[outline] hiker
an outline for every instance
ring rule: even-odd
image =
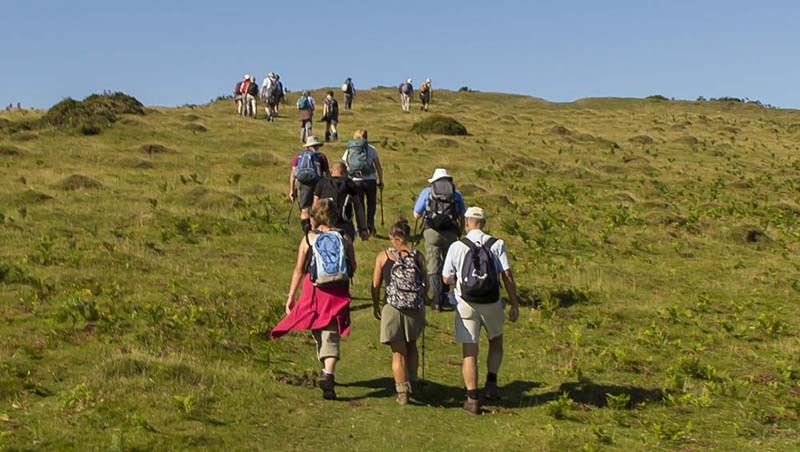
[[[471,206],[464,215],[465,219],[466,237],[450,246],[445,259],[442,271],[443,282],[454,285],[454,297],[456,301],[455,330],[456,341],[463,344],[463,356],[462,371],[467,393],[463,408],[471,414],[478,414],[480,407],[477,360],[479,339],[481,327],[485,328],[489,344],[487,360],[487,372],[483,400],[499,400],[497,389],[497,376],[503,357],[503,335],[504,307],[500,292],[500,274],[511,305],[508,315],[508,321],[516,322],[519,312],[519,302],[506,248],[502,239],[492,237],[483,232],[487,219],[484,209]]]
[[[300,242],[285,308],[286,316],[271,330],[271,338],[276,339],[293,330],[311,330],[316,344],[316,355],[322,366],[318,384],[322,391],[323,399],[336,399],[335,386],[335,367],[340,357],[340,336],[349,336],[350,326],[349,304],[351,300],[349,289],[349,282],[356,270],[356,260],[352,242],[333,227],[337,215],[334,203],[327,199],[321,199],[311,211],[313,229],[306,234]],[[302,287],[299,299],[295,301],[295,296],[302,280]]]
[[[315,102],[309,91],[305,90],[298,99],[297,104],[297,108],[299,112],[299,117],[301,124],[300,135],[301,141],[305,141],[312,133],[312,126],[313,114],[315,107]]]
[[[420,109],[427,112],[430,101],[432,98],[432,91],[431,80],[429,77],[420,87],[420,97],[421,105]]]
[[[413,94],[413,87],[411,78],[407,80],[399,86],[399,90],[401,99],[401,106],[403,111],[408,113],[409,109],[410,101]]]
[[[309,136],[306,141],[304,150],[300,151],[292,160],[289,181],[290,188],[289,193],[290,202],[298,201],[298,206],[300,210],[301,227],[305,233],[310,229],[309,210],[313,206],[314,196],[314,190],[320,178],[324,176],[330,176],[329,166],[327,158],[319,149],[323,144],[314,136]]]
[[[431,289],[431,308],[435,311],[440,311],[447,301],[447,295],[440,276],[444,258],[450,245],[458,239],[463,229],[463,215],[466,209],[461,193],[456,190],[452,177],[448,174],[446,169],[437,168],[432,177],[428,181],[431,185],[420,192],[413,209],[414,217],[423,221],[423,237],[425,241],[425,252],[427,257],[428,283]]]
[[[261,92],[262,103],[263,101],[267,121],[274,121],[274,117],[276,116],[276,108],[281,96],[281,87],[275,77],[277,75],[271,72],[264,78],[262,85]]]
[[[250,83],[247,87],[245,102],[246,102],[246,116],[250,116],[255,119],[257,115],[257,100],[259,93],[258,85],[256,83],[256,77],[251,75],[250,79]]]
[[[275,76],[275,82],[277,85],[276,91],[278,95],[274,105],[274,116],[277,116],[279,112],[279,104],[285,100],[285,92],[286,92],[280,79],[280,75],[276,73]]]
[[[358,234],[364,242],[369,239],[369,235],[363,205],[358,195],[358,190],[353,181],[349,179],[346,164],[340,160],[330,166],[330,177],[322,177],[315,186],[314,193],[314,205],[321,199],[330,199],[335,202],[338,217],[334,224],[337,229],[341,229],[354,242],[356,235],[356,229],[353,223],[353,211],[355,216],[358,227]]]
[[[242,81],[236,84],[235,89],[235,96],[234,98],[237,105],[237,111],[239,115],[244,115],[246,110],[246,95],[248,86],[251,78],[249,74],[245,74]]]
[[[370,235],[376,235],[375,220],[378,190],[383,190],[384,182],[382,167],[376,148],[368,143],[368,132],[364,129],[359,129],[353,134],[353,139],[349,141],[342,159],[347,165],[349,176],[354,182],[359,191],[359,197],[362,203],[366,205],[367,222]]]
[[[329,90],[323,103],[323,113],[322,120],[326,123],[325,134],[325,141],[327,142],[331,141],[338,142],[338,134],[337,130],[339,110],[338,103],[334,97],[333,91]]]
[[[396,402],[403,405],[408,404],[408,396],[417,387],[418,353],[416,342],[425,327],[425,313],[424,308],[427,298],[427,286],[424,281],[426,276],[424,256],[408,245],[412,231],[406,218],[399,218],[389,230],[390,247],[378,252],[375,263],[371,291],[374,317],[380,321],[380,342],[391,347],[392,355],[392,368],[397,396]],[[384,306],[379,307],[381,283],[385,283]]]
[[[349,76],[345,81],[341,88],[343,93],[344,101],[344,107],[346,111],[350,111],[352,108],[352,101],[356,94],[356,90],[353,83],[351,78]]]

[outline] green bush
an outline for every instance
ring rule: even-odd
[[[411,129],[414,132],[422,134],[426,134],[430,133],[434,134],[451,135],[467,135],[467,131],[466,127],[453,118],[448,116],[437,115],[433,115],[422,120],[414,124]]]
[[[66,98],[49,109],[40,121],[40,126],[75,131],[84,135],[96,135],[118,120],[120,114],[134,114],[141,115],[145,114],[143,105],[135,98],[122,93],[100,95],[94,94],[89,96],[82,101]]]

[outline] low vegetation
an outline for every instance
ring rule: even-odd
[[[339,402],[323,401],[313,384],[318,368],[309,334],[294,334],[275,342],[266,337],[280,317],[300,234],[297,216],[286,199],[289,160],[299,148],[293,93],[275,123],[237,117],[230,98],[195,107],[143,109],[127,97],[66,103],[48,112],[0,112],[0,320],[0,450],[385,450],[443,450],[467,447],[482,450],[797,450],[800,409],[799,330],[800,256],[800,113],[738,102],[589,99],[556,104],[522,96],[438,91],[430,109],[457,118],[470,135],[441,137],[441,129],[411,132],[415,123],[439,123],[433,113],[402,114],[394,88],[360,91],[351,114],[341,116],[340,143],[321,148],[333,160],[343,155],[345,139],[363,127],[379,150],[386,175],[382,237],[356,243],[359,270],[353,286],[352,336],[343,341],[343,360],[337,370]],[[499,402],[486,405],[480,417],[462,413],[461,353],[452,336],[453,313],[429,314],[425,357],[427,382],[409,407],[394,403],[389,349],[381,344],[369,304],[370,265],[386,241],[385,229],[396,216],[410,213],[414,197],[437,167],[448,168],[469,204],[487,208],[490,232],[507,241],[523,304],[518,323],[507,325]],[[101,127],[99,136],[74,133],[83,123]]]

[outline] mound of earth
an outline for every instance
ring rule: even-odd
[[[244,205],[244,200],[238,196],[234,194],[226,192],[208,189],[204,187],[195,187],[184,196],[186,203],[192,206],[196,206],[202,208],[229,207],[240,207]]]
[[[201,124],[197,123],[191,123],[185,126],[187,127],[185,128],[195,133],[203,133],[208,131],[207,127]]]
[[[251,152],[243,154],[240,158],[240,162],[245,166],[261,167],[272,166],[282,164],[273,154],[265,152]]]
[[[103,187],[103,184],[98,180],[79,174],[74,174],[64,179],[56,185],[56,188],[66,191],[71,191],[83,189],[99,189]]]
[[[700,142],[699,141],[696,137],[688,135],[677,138],[677,139],[674,140],[675,143],[687,145],[692,146],[696,145]]]
[[[456,136],[460,136],[467,135],[467,130],[465,126],[453,118],[448,116],[438,115],[433,115],[422,120],[416,123],[412,126],[411,131],[420,134],[436,134]]]
[[[647,135],[636,135],[638,136],[631,137],[629,140],[631,143],[644,145],[653,144],[654,142],[653,138]]]
[[[21,149],[15,146],[11,145],[0,145],[0,156],[17,156],[24,155],[25,152]]]
[[[448,148],[454,148],[459,146],[459,143],[455,140],[448,138],[441,138],[433,140],[429,143],[432,147]]]
[[[97,134],[117,121],[120,115],[126,114],[145,115],[144,106],[137,99],[120,92],[116,93],[99,95],[94,94],[87,97],[81,101],[77,101],[71,98],[66,98],[49,109],[41,119],[39,124],[60,129],[66,129],[75,130],[85,135],[92,135]]]
[[[174,150],[167,147],[163,145],[155,143],[145,144],[141,145],[139,149],[143,152],[149,155],[165,153],[174,152]]]

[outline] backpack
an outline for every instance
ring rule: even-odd
[[[359,138],[348,141],[346,153],[346,162],[348,167],[348,171],[351,177],[356,177],[360,178],[375,174],[375,169],[372,160],[369,155],[368,142],[364,138]]]
[[[336,230],[331,230],[327,232],[322,232],[315,229],[315,236],[313,242],[309,241],[307,234],[306,240],[313,254],[308,262],[307,271],[313,284],[318,287],[341,285],[346,285],[349,281],[348,265],[346,255],[344,241],[342,235]]]
[[[267,94],[269,99],[274,102],[276,102],[280,99],[282,88],[278,81],[272,81],[269,90]]]
[[[325,102],[327,109],[327,117],[330,119],[338,119],[338,102],[333,98],[329,98],[331,99],[326,98]]]
[[[304,110],[310,108],[310,103],[307,96],[300,96],[300,97],[297,102],[297,106],[298,110]]]
[[[306,150],[299,153],[294,175],[297,181],[305,185],[311,185],[317,181],[320,176],[319,163],[319,152]]]
[[[343,93],[348,93],[349,95],[349,83],[344,83],[341,88],[341,89]]]
[[[460,241],[470,248],[464,258],[461,271],[460,290],[462,299],[469,302],[483,304],[488,304],[498,302],[500,295],[500,285],[495,258],[490,249],[497,239],[492,237],[483,244],[477,245],[466,237]]]
[[[420,88],[419,88],[421,92],[424,92],[430,89],[430,85],[426,82],[423,82],[420,86]]]
[[[458,219],[457,204],[455,196],[456,189],[453,183],[450,179],[438,179],[431,184],[431,188],[426,205],[426,216],[428,225],[436,231],[451,230],[458,227]]]
[[[353,197],[348,191],[348,184],[350,181],[346,178],[331,177],[325,178],[330,190],[318,189],[321,197],[325,196],[336,204],[336,210],[339,215],[338,222],[350,222],[352,218],[352,211]]]
[[[240,95],[241,93],[241,88],[242,82],[237,82],[235,86],[234,93],[234,95]]]
[[[247,94],[257,97],[259,92],[257,84],[251,82],[248,87],[247,90]]]
[[[407,95],[412,93],[413,92],[413,88],[410,84],[406,83],[404,83],[400,85],[400,92]]]
[[[417,254],[415,250],[408,252],[400,252],[392,248],[389,249],[395,259],[390,271],[390,277],[386,289],[386,303],[398,309],[412,310],[417,310],[421,309],[424,303],[424,291],[422,270],[417,263]]]

